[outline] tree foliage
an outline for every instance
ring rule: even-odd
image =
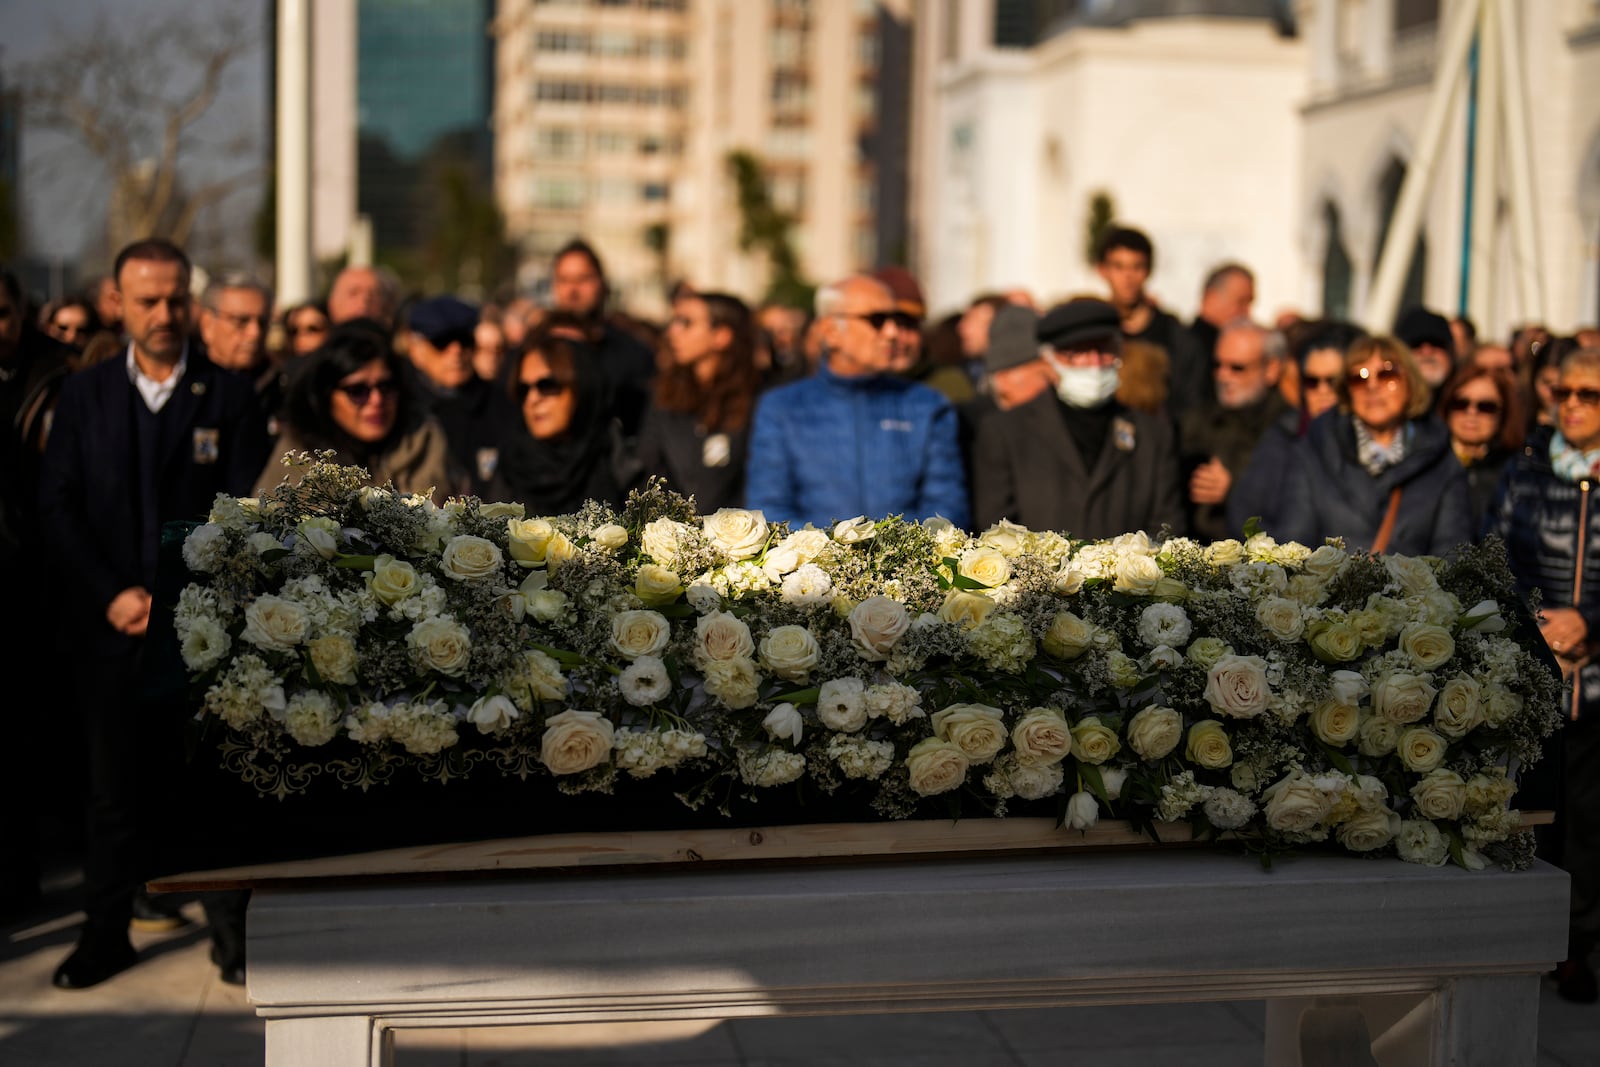
[[[260,177],[260,165],[241,166],[236,173],[213,180],[199,179],[193,165],[202,142],[198,129],[222,93],[230,69],[259,46],[260,31],[248,7],[234,4],[198,7],[156,17],[117,10],[115,20],[103,12],[80,30],[58,35],[52,49],[20,70],[28,124],[66,134],[87,150],[102,167],[107,191],[105,238],[110,250],[143,236],[158,234],[186,244],[202,212]],[[251,135],[234,130],[233,135],[208,147],[222,158],[244,158],[252,144]]]
[[[1092,266],[1097,262],[1097,253],[1102,237],[1112,227],[1116,210],[1114,200],[1106,190],[1096,190],[1090,197],[1085,233],[1085,252],[1086,262]]]
[[[793,216],[777,208],[772,202],[759,158],[749,151],[739,150],[728,154],[727,165],[734,182],[741,222],[738,240],[740,251],[759,252],[765,256],[769,267],[769,279],[764,301],[792,307],[810,308],[816,287],[804,277],[792,240]]]

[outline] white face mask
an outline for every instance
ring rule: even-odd
[[[1064,363],[1054,356],[1047,356],[1047,360],[1057,373],[1056,392],[1060,400],[1069,406],[1079,408],[1091,408],[1099,406],[1115,395],[1120,383],[1119,365],[1115,363],[1108,366],[1084,367],[1074,367]]]

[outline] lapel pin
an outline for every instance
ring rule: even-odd
[[[201,382],[195,382],[191,384],[191,393],[196,396],[203,396],[207,390],[205,383]]]

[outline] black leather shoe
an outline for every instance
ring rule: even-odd
[[[143,932],[167,932],[191,925],[191,920],[180,913],[181,903],[171,895],[150,896],[141,889],[134,895],[130,928]]]
[[[58,989],[73,990],[90,988],[133,966],[137,961],[137,954],[125,937],[120,942],[113,938],[84,936],[70,955],[54,972],[52,983]]]
[[[214,943],[210,953],[212,961],[218,966],[220,978],[224,983],[243,987],[246,983],[246,969],[243,951],[224,950],[220,945]]]

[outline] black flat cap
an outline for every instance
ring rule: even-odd
[[[1450,353],[1454,353],[1454,339],[1447,320],[1444,316],[1420,306],[1414,306],[1405,310],[1396,322],[1395,337],[1408,346],[1413,348],[1420,344],[1430,344]]]
[[[1058,348],[1072,347],[1088,341],[1109,337],[1119,337],[1121,332],[1121,318],[1114,306],[1105,301],[1092,298],[1075,298],[1053,308],[1037,323],[1036,334],[1038,342]]]
[[[479,312],[476,307],[451,296],[441,296],[417,302],[410,310],[408,321],[409,328],[436,347],[445,347],[454,340],[470,344],[479,319]]]
[[[1018,366],[1037,358],[1039,345],[1035,335],[1039,316],[1032,309],[1022,305],[1006,304],[996,310],[988,331],[988,346],[984,355],[985,368],[991,373]]]

